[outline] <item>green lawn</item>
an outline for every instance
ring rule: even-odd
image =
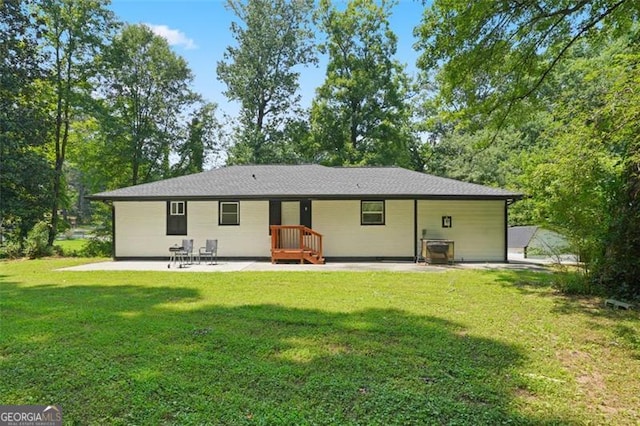
[[[500,271],[456,271],[429,273],[297,273],[56,272],[56,268],[84,263],[86,258],[0,262],[0,378],[0,404],[57,404],[62,406],[66,424],[333,424],[617,424],[640,424],[640,320],[638,313],[603,309],[600,299],[569,299],[555,293],[548,283],[551,275]]]
[[[86,245],[88,240],[84,239],[68,239],[64,240],[56,240],[55,245],[60,247],[65,255],[78,254]]]

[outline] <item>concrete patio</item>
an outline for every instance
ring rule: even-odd
[[[263,261],[233,261],[221,260],[216,264],[197,263],[187,264],[182,267],[167,261],[107,261],[60,269],[66,271],[163,271],[180,273],[193,272],[229,272],[252,271],[308,271],[319,272],[342,271],[379,272],[442,272],[463,269],[548,271],[548,261],[540,260],[527,260],[515,258],[506,263],[458,263],[451,265],[425,265],[424,263],[404,262],[328,262],[322,265],[284,263],[274,264]]]

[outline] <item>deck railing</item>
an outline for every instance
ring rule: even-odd
[[[313,263],[324,263],[322,241],[322,235],[315,231],[307,227],[300,225],[271,225],[271,248],[272,262],[283,259],[289,259],[300,260],[302,264],[306,260]]]

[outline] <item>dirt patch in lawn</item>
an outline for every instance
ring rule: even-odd
[[[556,356],[562,364],[573,376],[579,392],[584,395],[586,405],[592,409],[597,408],[602,414],[614,414],[618,413],[620,405],[616,392],[607,386],[608,373],[600,368],[606,368],[606,361],[603,359],[595,359],[591,354],[578,350],[562,350],[557,352]]]

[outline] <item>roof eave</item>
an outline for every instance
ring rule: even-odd
[[[93,201],[157,201],[178,200],[195,201],[218,200],[266,200],[270,199],[287,200],[312,199],[323,200],[374,199],[406,199],[429,200],[504,200],[511,203],[523,198],[523,194],[506,194],[492,195],[484,194],[480,195],[462,194],[259,194],[257,195],[165,195],[143,196],[123,196],[91,195],[84,197],[88,200]]]

